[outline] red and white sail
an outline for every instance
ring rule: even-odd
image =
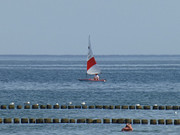
[[[97,64],[93,55],[92,48],[91,50],[90,36],[89,37],[88,51],[87,62],[87,74],[92,74],[90,75],[99,74],[101,73],[100,69],[97,65]]]

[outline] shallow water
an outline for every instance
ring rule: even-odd
[[[102,70],[101,78],[107,79],[107,83],[99,82],[82,82],[78,81],[78,78],[86,78],[86,56],[16,56],[0,55],[0,105],[5,104],[7,105],[13,101],[16,105],[24,105],[25,102],[29,101],[33,104],[50,104],[54,105],[56,103],[68,105],[69,101],[76,105],[80,105],[84,100],[87,105],[133,105],[137,104],[146,105],[179,105],[180,101],[180,56],[176,55],[177,56],[95,56],[98,64]],[[121,129],[126,125],[122,124],[16,124],[0,124],[0,133],[7,134],[44,134],[83,134],[114,134],[137,134],[141,135],[160,134],[170,134],[177,135],[180,131],[180,127],[173,125],[133,125],[134,132],[122,133]],[[175,111],[173,110],[120,110],[91,109],[53,110],[23,110],[10,110],[6,110],[0,110],[1,114],[1,118],[52,118],[101,118],[99,119],[108,118],[153,119],[180,119],[180,110]]]

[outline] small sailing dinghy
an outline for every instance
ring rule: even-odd
[[[93,55],[93,53],[91,48],[90,35],[89,38],[88,49],[87,64],[87,74],[92,75],[100,74],[101,72],[100,68],[99,68]],[[80,81],[87,81],[102,82],[106,82],[106,80],[104,79],[94,80],[96,79],[77,79]]]

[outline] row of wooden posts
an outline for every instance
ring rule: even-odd
[[[147,105],[143,106],[139,105],[138,106],[130,105],[131,106],[125,105],[114,105],[116,106],[112,105],[89,105],[91,106],[84,105],[80,106],[82,105],[40,105],[37,104],[33,105],[23,105],[25,106],[20,105],[14,106],[16,105],[2,105],[1,104],[0,109],[138,109],[151,110],[149,109],[156,110],[180,110],[180,106],[156,106],[158,105],[151,106]]]
[[[151,120],[145,119],[122,119],[124,118],[118,119],[110,119],[106,118],[102,119],[73,119],[63,118],[59,119],[55,118],[22,118],[3,118],[5,119],[0,118],[0,124],[4,123],[5,124],[12,124],[10,123],[19,124],[35,124],[52,123],[85,123],[89,124],[93,123],[110,124],[124,124],[128,123],[135,124],[141,124],[162,125],[180,125],[180,119],[157,119],[159,120],[153,119],[149,119]]]

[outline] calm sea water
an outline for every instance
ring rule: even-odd
[[[108,79],[106,83],[100,82],[84,82],[78,81],[78,78],[90,78],[94,76],[86,76],[86,56],[46,56],[0,55],[0,104],[5,104],[7,105],[13,101],[16,105],[24,105],[25,102],[29,101],[33,104],[51,104],[53,105],[57,103],[68,105],[69,101],[74,105],[80,105],[82,101],[89,105],[133,105],[137,104],[146,105],[180,105],[180,56],[146,56],[142,55],[128,56],[96,56],[96,60],[102,71],[100,78]],[[15,134],[19,135],[30,134],[38,134],[42,135],[47,134],[66,134],[89,135],[96,134],[100,135],[137,134],[137,135],[168,134],[179,135],[180,131],[180,126],[170,125],[132,125],[134,129],[134,132],[124,133],[120,130],[126,125],[122,124],[24,124],[0,124],[0,134]],[[10,110],[0,110],[0,118],[7,118],[58,118],[109,118],[152,119],[180,119],[180,110],[176,111],[170,110],[119,110],[91,110],[87,109],[83,110],[74,109],[70,110],[21,110]]]

